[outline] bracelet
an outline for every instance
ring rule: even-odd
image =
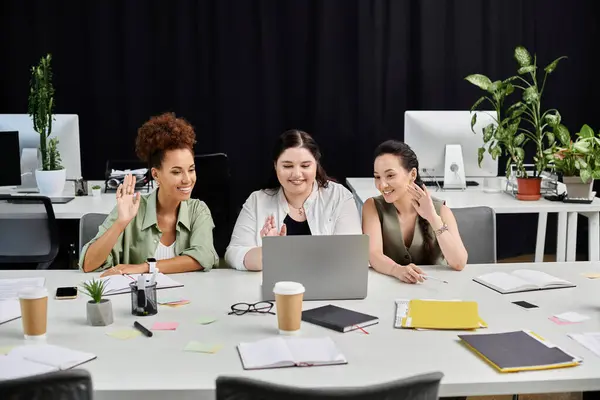
[[[436,237],[441,235],[443,232],[448,231],[448,227],[447,224],[444,223],[439,229],[435,230],[435,233]]]

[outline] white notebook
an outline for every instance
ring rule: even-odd
[[[249,343],[240,343],[237,347],[245,370],[302,366],[316,366],[325,365],[346,364],[347,362],[344,356],[338,349],[332,339],[328,337],[320,338],[288,338],[276,337]]]
[[[140,274],[132,274],[130,275],[113,275],[97,279],[98,280],[107,281],[105,295],[111,295],[122,294],[131,292],[130,285],[132,282],[136,282]],[[176,281],[163,273],[158,273],[156,279],[157,289],[173,288],[178,287],[184,287],[182,283]],[[146,282],[150,281],[152,274],[143,274],[146,278]],[[85,282],[92,282],[89,280]]]
[[[0,356],[0,380],[12,379],[40,374],[56,371],[69,369],[94,359],[97,357],[94,354],[82,352],[52,345],[26,345],[16,347],[10,350],[7,355]]]
[[[495,272],[482,275],[473,279],[475,281],[503,294],[537,290],[574,287],[577,286],[571,282],[556,277],[543,272],[532,270],[524,270],[516,270],[510,273],[500,272]]]
[[[0,300],[0,324],[16,319],[21,317],[21,312],[19,300],[15,300],[11,299],[12,300]]]

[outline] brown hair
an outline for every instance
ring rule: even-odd
[[[194,154],[193,150],[196,136],[192,125],[183,118],[177,118],[174,113],[165,113],[160,115],[152,117],[139,128],[136,140],[136,153],[141,160],[148,163],[150,167],[160,168],[166,151],[178,149],[188,149]]]

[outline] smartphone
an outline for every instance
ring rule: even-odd
[[[512,303],[526,309],[531,309],[538,308],[538,306],[534,304],[530,303],[526,301],[516,301]]]
[[[56,294],[55,298],[59,300],[64,299],[73,299],[77,298],[78,291],[77,287],[60,287],[56,289]]]

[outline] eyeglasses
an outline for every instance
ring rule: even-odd
[[[275,315],[275,313],[271,311],[274,305],[272,302],[266,301],[258,302],[253,304],[249,303],[237,303],[231,306],[232,311],[227,314],[232,316],[232,314],[239,315],[243,315],[247,313],[257,312],[258,313]]]

